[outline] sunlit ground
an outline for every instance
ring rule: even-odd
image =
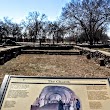
[[[9,61],[2,66],[0,66],[0,83],[5,75],[5,74],[14,75],[24,75],[29,76],[27,75],[34,76],[51,76],[58,77],[56,76],[67,77],[110,77],[110,69],[105,67],[102,67],[93,60],[87,60],[85,56],[71,55],[72,56],[67,55],[61,56],[63,55],[35,55],[33,54],[29,55],[29,54],[27,55],[23,54],[25,55],[21,55],[16,58],[13,59]]]

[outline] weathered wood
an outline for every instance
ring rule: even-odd
[[[99,60],[100,66],[105,66],[105,62],[103,58],[100,58]]]
[[[81,56],[83,53],[82,49],[79,53]]]
[[[87,59],[91,59],[91,55],[89,54],[86,55]]]

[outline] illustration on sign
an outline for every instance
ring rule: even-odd
[[[37,96],[37,98],[34,103],[34,104],[31,105],[31,109],[29,110],[82,110],[81,107],[81,103],[79,99],[72,90],[66,87],[62,86],[46,86],[46,88],[45,86],[39,96],[39,99]]]

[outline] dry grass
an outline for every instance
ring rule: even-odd
[[[29,76],[27,75],[34,76],[51,76],[58,77],[56,76],[65,77],[110,77],[110,69],[105,67],[101,67],[92,60],[87,60],[85,56],[70,55],[72,56],[67,55],[61,56],[63,55],[36,55],[33,54],[29,55],[21,55],[16,58],[9,61],[2,66],[0,66],[0,83],[1,83],[5,74],[12,75],[24,75]]]

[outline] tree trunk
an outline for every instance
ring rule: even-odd
[[[42,40],[43,39],[39,39],[39,42],[41,44],[39,44],[41,48]]]
[[[54,41],[55,39],[53,34],[53,36],[53,44],[54,46]]]
[[[88,41],[90,42],[90,45],[93,45],[93,40]]]
[[[59,38],[57,38],[57,43],[59,43]]]

